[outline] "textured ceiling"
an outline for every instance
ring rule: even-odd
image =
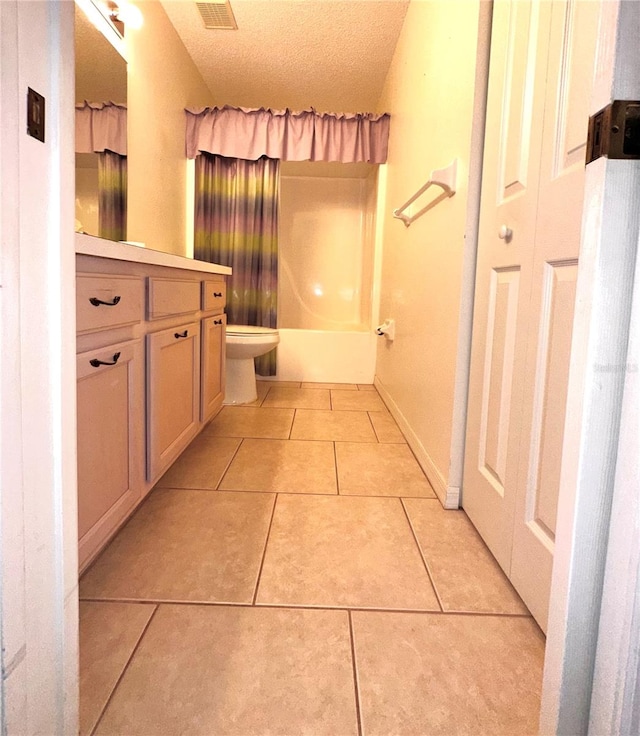
[[[161,0],[170,19],[212,93],[212,104],[227,104],[239,106],[301,109],[311,107],[328,112],[354,112],[375,111],[407,9],[408,0],[230,0],[238,25],[238,30],[205,30],[194,0]]]

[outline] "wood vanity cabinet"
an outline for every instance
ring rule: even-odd
[[[202,321],[201,362],[201,393],[200,420],[204,423],[210,421],[220,409],[224,398],[225,380],[225,341],[226,315],[221,314],[217,316],[208,317]]]
[[[148,481],[156,481],[198,433],[200,422],[200,322],[191,322],[147,335],[147,439]]]
[[[201,281],[173,278],[148,278],[148,319],[155,320],[198,313],[204,318],[200,321],[187,323],[147,335],[147,479],[154,482],[162,475],[190,442],[204,423],[210,421],[221,408],[224,396],[225,318],[223,312],[226,296],[226,285],[223,279],[209,279]]]
[[[95,239],[84,236],[77,242],[77,382],[79,563],[81,571],[92,561],[168,468],[222,406],[224,395],[225,307],[227,268],[155,253],[116,243],[101,246],[120,255],[114,258],[92,254]],[[133,250],[132,261],[123,256]]]
[[[89,559],[101,548],[105,540],[137,504],[141,497],[143,477],[140,457],[144,450],[144,437],[140,417],[144,409],[144,368],[143,345],[139,339],[77,354],[78,506],[79,557],[81,561]]]
[[[223,312],[226,304],[226,282],[219,278],[204,280],[202,284],[202,308],[205,313],[213,315],[202,320],[201,362],[202,382],[200,417],[201,421],[205,423],[211,420],[220,409],[223,403],[225,387],[225,354],[226,316]]]

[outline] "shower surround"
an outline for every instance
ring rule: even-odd
[[[357,169],[358,177],[349,170],[349,165],[323,165],[322,173],[331,172],[329,176],[288,175],[284,164],[281,182],[279,253],[278,327],[281,339],[278,349],[278,380],[371,383],[374,377],[376,341],[372,326],[377,323],[377,296],[375,275],[379,268],[375,233],[378,181],[376,168]],[[313,171],[314,164],[305,164],[306,172]]]

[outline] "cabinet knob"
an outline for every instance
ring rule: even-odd
[[[223,295],[223,293],[221,292],[214,292],[213,295],[213,297],[222,297]]]
[[[214,320],[214,324],[217,325],[222,325],[223,323],[224,322],[220,319],[221,320]]]
[[[98,306],[102,305],[107,306],[115,306],[120,302],[121,298],[120,296],[115,296],[111,302],[101,300],[95,297],[89,298],[90,303],[94,306]]]
[[[106,366],[113,365],[117,364],[121,354],[122,353],[118,352],[113,355],[112,362],[108,362],[99,360],[94,358],[89,361],[91,366],[94,367]]]
[[[182,333],[177,333],[179,332],[174,333],[174,337],[177,339],[181,338],[185,338],[188,337],[188,330],[186,330]]]

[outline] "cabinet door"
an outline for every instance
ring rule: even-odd
[[[200,322],[193,322],[147,335],[147,415],[148,419],[147,434],[147,479],[153,482],[163,473],[197,433],[199,426],[200,398]]]
[[[142,344],[136,340],[77,355],[78,512],[79,540],[79,563],[81,569],[102,546],[111,533],[116,529],[139,498],[143,472],[144,382]]]
[[[201,421],[206,422],[213,418],[222,405],[225,385],[225,336],[226,314],[208,318],[202,321],[202,362],[201,405]]]

